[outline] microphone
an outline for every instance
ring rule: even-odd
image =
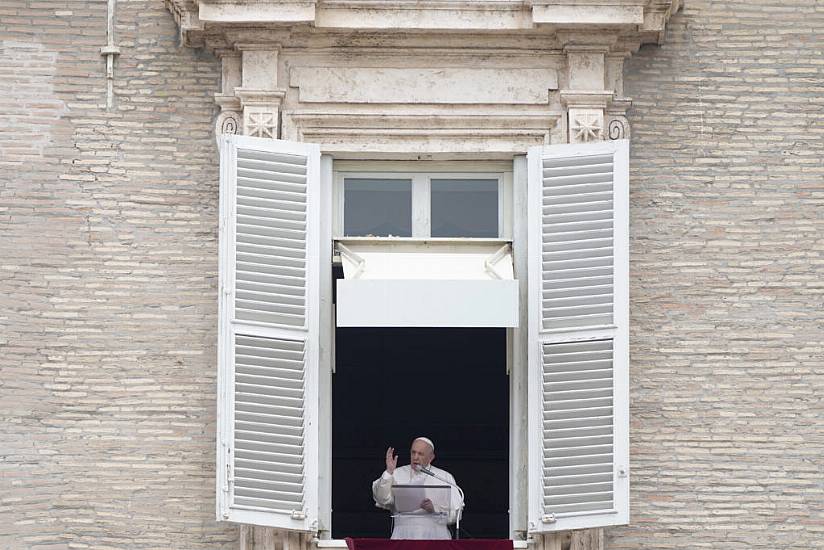
[[[457,489],[460,499],[460,505],[456,512],[456,534],[457,538],[460,538],[459,531],[460,533],[460,522],[463,509],[465,505],[465,496],[461,488],[457,484],[442,477],[431,471],[428,467],[421,465],[417,470],[432,477]]]
[[[459,492],[461,498],[462,506],[465,500],[463,492],[459,486],[455,483],[448,480],[440,476],[433,472],[425,466],[420,466],[418,471],[430,476],[456,488]]]

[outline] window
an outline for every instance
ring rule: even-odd
[[[412,237],[412,181],[408,179],[368,178],[344,178],[344,236]]]
[[[430,237],[451,237],[490,238],[499,237],[499,181],[495,179],[472,178],[430,179]]]
[[[469,236],[494,228],[492,179],[497,182],[497,237],[506,244],[511,238],[520,300],[527,320],[506,335],[511,364],[509,396],[511,407],[509,477],[510,532],[543,532],[625,524],[628,520],[628,144],[623,142],[537,147],[525,159],[516,159],[515,179],[497,165],[406,167],[382,165],[373,171],[340,163],[338,181],[334,181],[331,159],[321,159],[319,146],[224,134],[220,139],[221,158],[218,371],[217,511],[219,519],[329,535],[333,323],[332,304],[332,239],[344,235],[346,210],[345,177],[351,178],[354,204],[368,192],[388,207],[382,216],[365,213],[361,232],[393,234],[408,225],[412,239],[436,239],[438,245],[486,245],[496,240]],[[441,206],[467,209],[456,217],[461,221],[444,230]],[[410,193],[399,181],[409,181]]]
[[[398,172],[385,171],[386,163],[375,163],[372,171],[369,163],[357,163],[358,171],[346,169],[353,163],[344,161],[339,163],[343,168],[337,170],[335,178],[335,214],[334,233],[336,237],[400,237],[423,238],[484,238],[488,239],[507,238],[511,233],[509,208],[511,193],[511,168],[497,163],[487,163],[466,172],[429,171],[426,163],[397,163],[395,168]],[[502,171],[484,171],[484,167],[497,168]]]
[[[437,163],[425,162],[391,163],[335,161],[336,235],[335,249],[343,265],[344,278],[336,281],[336,327],[518,327],[518,284],[514,277],[510,241],[505,237],[511,235],[510,216],[512,167],[504,163]]]

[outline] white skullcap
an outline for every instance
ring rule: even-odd
[[[413,442],[414,444],[414,441],[421,441],[425,443],[430,446],[433,452],[434,452],[435,448],[434,444],[431,439],[430,439],[426,437],[417,437]]]

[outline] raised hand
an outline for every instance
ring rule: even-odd
[[[397,466],[397,462],[398,458],[394,453],[394,447],[389,447],[386,452],[385,461],[387,474],[388,473],[392,475]]]

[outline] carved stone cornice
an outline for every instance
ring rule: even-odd
[[[606,109],[613,100],[614,96],[614,92],[610,90],[596,91],[583,91],[561,90],[560,93],[561,102],[566,107],[571,107],[594,108]]]
[[[214,96],[215,103],[220,107],[221,111],[240,111],[242,108],[241,98],[234,94],[215,93]]]
[[[415,114],[359,113],[303,112],[287,111],[283,113],[283,139],[318,143],[325,152],[334,154],[339,158],[366,153],[372,158],[419,158],[434,159],[458,153],[464,158],[476,157],[486,159],[508,158],[535,145],[543,145],[556,141],[552,136],[561,117],[557,114],[536,112],[532,114],[493,114],[494,110],[477,109],[473,112],[466,112],[460,108],[431,113],[423,112]]]
[[[241,106],[267,104],[275,104],[279,105],[286,94],[286,90],[265,90],[241,88],[234,89],[235,96],[239,99]]]
[[[446,32],[450,31],[555,33],[569,31],[573,34],[590,29],[636,48],[643,43],[659,43],[670,15],[680,8],[682,0],[164,0],[178,23],[184,45],[203,45],[207,37],[216,43],[226,30],[245,27],[270,30],[303,28],[344,32],[360,31],[401,30],[412,32]]]

